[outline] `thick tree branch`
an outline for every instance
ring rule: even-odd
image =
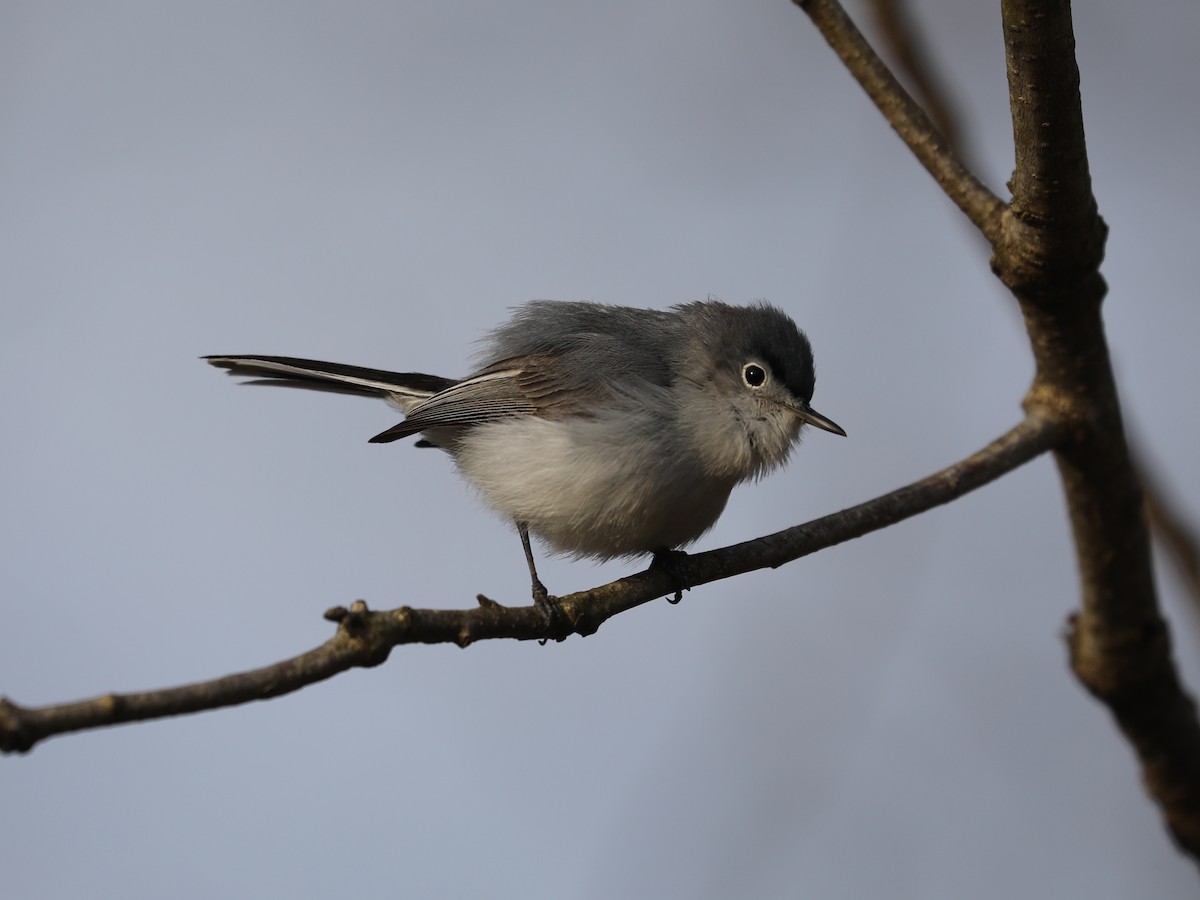
[[[1074,440],[1055,451],[1073,530],[1082,584],[1082,612],[1074,619],[1069,637],[1072,667],[1083,684],[1108,706],[1139,755],[1146,785],[1162,809],[1169,829],[1181,847],[1200,859],[1200,729],[1194,703],[1184,690],[1174,669],[1168,631],[1158,609],[1141,489],[1130,458],[1100,312],[1106,288],[1099,271],[1107,232],[1091,190],[1070,8],[1068,0],[1004,0],[1002,8],[1016,154],[1012,203],[994,248],[993,268],[1019,300],[1038,367],[1026,408],[1054,408],[1080,423]]]
[[[792,0],[805,12],[894,129],[951,200],[964,212],[990,243],[994,243],[998,235],[1003,204],[957,157],[948,142],[876,54],[836,0]]]
[[[1072,668],[1085,686],[1108,706],[1138,753],[1146,786],[1163,811],[1169,830],[1183,849],[1200,860],[1200,728],[1194,703],[1184,690],[1174,669],[1167,627],[1158,610],[1141,489],[1129,456],[1100,310],[1106,287],[1099,273],[1107,232],[1091,190],[1069,0],[1001,0],[1016,159],[1009,208],[990,195],[951,153],[924,116],[866,44],[836,0],[792,0],[806,12],[885,116],[947,193],[993,244],[992,268],[1019,301],[1038,369],[1025,406],[1076,424],[1071,441],[1056,449],[1082,580],[1082,611],[1073,621],[1069,638]]]
[[[660,596],[758,569],[783,565],[816,551],[886,527],[950,501],[980,487],[1069,439],[1070,427],[1064,420],[1035,411],[1026,420],[970,457],[920,481],[846,510],[762,538],[721,549],[675,559],[670,571],[658,566],[597,588],[558,598],[567,626],[551,627],[536,607],[505,607],[481,597],[479,608],[466,610],[401,609],[375,612],[358,600],[349,610],[339,607],[326,612],[326,617],[339,623],[336,634],[322,645],[297,657],[260,669],[182,687],[131,694],[112,694],[64,705],[26,708],[0,697],[0,751],[27,751],[45,737],[81,730],[220,708],[289,693],[353,667],[370,667],[384,662],[393,646],[409,643],[453,642],[463,646],[482,639],[564,639],[569,633],[592,634],[606,619]]]
[[[945,80],[937,75],[931,54],[914,20],[907,0],[869,0],[879,29],[899,67],[916,88],[918,98],[949,145],[966,163],[970,156],[964,152],[963,125],[950,96]],[[1146,510],[1152,534],[1163,546],[1169,559],[1178,568],[1191,602],[1200,608],[1200,543],[1192,526],[1175,506],[1145,460],[1138,462],[1135,457],[1135,469],[1146,498]]]

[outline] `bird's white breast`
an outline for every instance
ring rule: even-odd
[[[600,558],[636,555],[689,544],[709,529],[721,513],[737,478],[707,475],[687,452],[671,424],[628,408],[601,411],[596,416],[548,419],[529,416],[495,421],[463,430],[452,451],[459,469],[497,512],[514,521],[523,522],[555,551]]]

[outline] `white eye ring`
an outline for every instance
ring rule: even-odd
[[[742,367],[742,377],[745,384],[752,389],[757,389],[762,387],[767,381],[767,370],[761,365],[754,362],[749,362]]]

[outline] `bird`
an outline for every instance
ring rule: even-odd
[[[517,526],[537,605],[551,598],[538,576],[529,536],[533,533],[554,553],[603,560],[651,555],[657,560],[692,544],[715,524],[736,484],[759,478],[786,463],[806,424],[845,437],[846,431],[810,406],[816,378],[810,341],[785,312],[763,302],[737,307],[712,298],[657,310],[579,301],[534,300],[516,308],[509,320],[489,333],[475,371],[461,379],[270,355],[209,355],[202,359],[254,384],[268,384],[382,398],[405,417],[369,440],[384,444],[415,435],[419,446],[441,448],[491,509]]]

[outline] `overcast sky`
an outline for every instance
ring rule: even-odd
[[[956,461],[1016,423],[1033,364],[1012,303],[990,274],[981,242],[882,122],[802,14],[785,0],[626,3],[13,2],[0,4],[0,524],[0,692],[28,705],[173,685],[275,662],[329,636],[322,610],[361,597],[374,606],[471,606],[477,593],[522,603],[529,587],[517,535],[483,508],[440,454],[365,442],[398,419],[383,403],[301,392],[240,389],[196,357],[216,353],[280,353],[451,376],[465,374],[479,337],[530,298],[588,299],[659,308],[712,295],[737,304],[763,298],[787,310],[810,335],[817,359],[815,406],[847,429],[848,439],[812,432],[786,471],[739,490],[701,550],[761,535],[872,497]],[[678,607],[658,601],[610,621],[595,636],[544,647],[516,643],[398,648],[388,662],[266,704],[55,739],[0,764],[0,850],[7,896],[160,898],[365,896],[819,898],[1194,897],[1196,869],[1173,850],[1109,716],[1069,676],[1060,632],[1079,592],[1054,466],[1041,460],[950,507],[786,567],[692,590]],[[1200,6],[1169,3],[1157,11],[1109,0],[1078,5],[1077,37],[1096,194],[1110,228],[1106,317],[1130,428],[1182,506],[1199,514],[1195,272]],[[927,0],[916,5],[955,89],[983,178],[1002,193],[1012,156],[998,4]],[[1186,677],[1200,684],[1197,624],[1170,569],[1159,578]],[[630,565],[546,560],[542,579],[560,594],[618,578]]]

